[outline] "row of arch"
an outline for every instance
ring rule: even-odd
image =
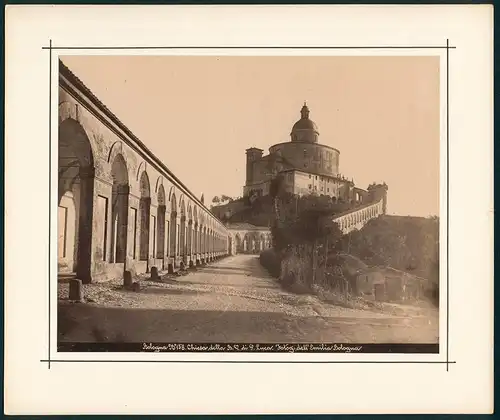
[[[271,235],[270,233],[256,232],[238,232],[234,235],[235,241],[235,253],[259,253],[264,250],[272,246]]]
[[[371,219],[379,216],[382,212],[381,203],[377,203],[370,206],[339,217],[335,220],[339,226],[340,230],[344,232],[351,230],[358,225],[366,223],[367,221]]]
[[[186,259],[194,254],[205,253],[211,253],[225,250],[227,238],[214,229],[210,219],[202,214],[198,215],[198,208],[189,202],[186,209],[186,201],[182,195],[178,205],[175,192],[170,191],[170,199],[167,200],[163,183],[159,183],[156,200],[157,208],[152,210],[152,197],[148,173],[144,169],[140,175],[139,224],[139,260],[147,260],[151,258],[163,259],[166,251],[169,257],[174,258],[180,256],[185,264],[191,262]],[[123,155],[119,154],[115,158],[112,168],[114,213],[112,219],[118,226],[123,226],[124,232],[128,231],[126,216],[121,223],[118,215],[127,213],[128,205],[126,197],[129,193],[128,182],[123,175],[126,170]],[[124,262],[123,252],[116,252],[109,262]],[[126,244],[121,244],[120,246],[111,248],[119,250],[126,249]],[[122,241],[126,240],[125,235],[121,235]],[[134,245],[134,259],[136,250]]]
[[[130,169],[122,146],[112,147],[107,157],[109,162],[97,161],[95,147],[80,122],[69,117],[61,121],[59,127],[59,145],[58,194],[59,198],[58,221],[58,257],[59,271],[75,272],[83,281],[90,281],[94,274],[105,275],[110,266],[119,265],[118,269],[131,269],[125,265],[145,261],[146,272],[153,265],[160,269],[174,269],[176,265],[193,265],[207,259],[227,253],[228,234],[216,220],[194,202],[181,193],[177,198],[175,186],[170,188],[167,195],[161,174],[152,190],[146,164],[138,165],[138,193],[132,194],[131,189]],[[101,174],[96,176],[97,165]],[[108,175],[110,182],[104,180]]]

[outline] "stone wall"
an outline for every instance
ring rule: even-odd
[[[295,169],[318,174],[334,177],[339,174],[339,151],[331,147],[315,143],[295,142],[287,142],[274,145],[269,149],[269,153],[276,153],[283,158]]]
[[[73,271],[84,281],[101,280],[122,276],[125,270],[139,273],[148,272],[154,265],[160,270],[188,265],[228,252],[228,230],[210,212],[124,125],[67,69],[61,64],[59,96],[59,209],[61,220],[67,221],[58,225],[60,251],[58,260],[62,269]],[[60,252],[70,243],[74,243],[74,262],[70,260]],[[68,221],[73,206],[75,215]],[[79,193],[74,192],[77,184]],[[75,229],[69,228],[74,223]]]

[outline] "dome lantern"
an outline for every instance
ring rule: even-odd
[[[319,134],[316,124],[311,120],[309,118],[310,111],[305,101],[301,111],[301,118],[296,122],[292,128],[291,134],[291,138],[292,142],[302,142],[317,143]]]

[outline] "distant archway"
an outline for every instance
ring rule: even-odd
[[[263,233],[260,235],[259,246],[259,251],[263,251],[266,247],[266,239],[264,234]]]

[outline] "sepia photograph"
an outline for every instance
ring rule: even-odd
[[[493,412],[494,216],[493,185],[493,8],[489,5],[180,5],[9,5],[5,7],[5,300],[4,412],[11,415],[136,414],[146,415],[281,414],[472,414]]]
[[[58,270],[57,351],[187,351],[439,353],[439,259],[440,56],[387,55],[383,56],[63,55],[59,57],[58,119],[57,264]]]

